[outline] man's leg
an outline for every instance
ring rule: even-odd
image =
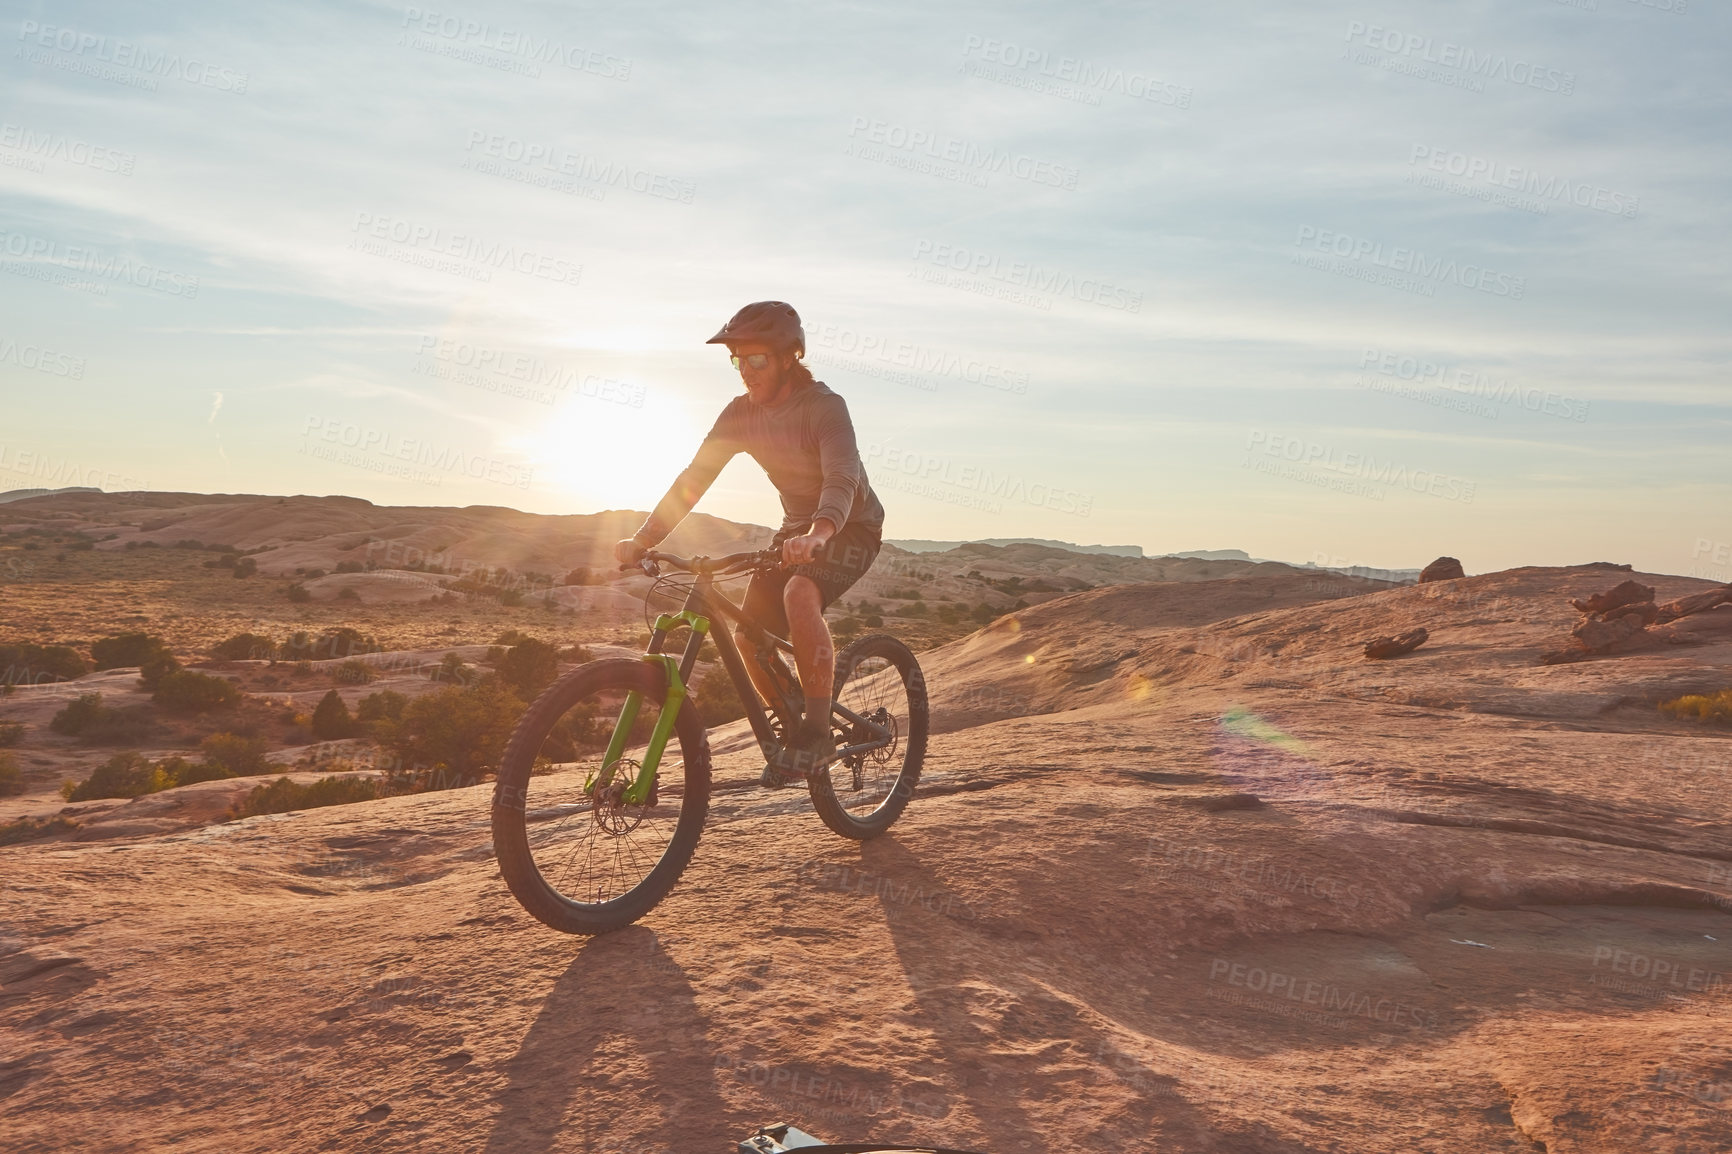
[[[743,628],[736,628],[734,635],[739,653],[750,680],[766,703],[775,703],[778,691],[772,678],[758,663],[754,649],[754,643]]]
[[[822,594],[817,584],[811,578],[797,574],[789,578],[784,588],[783,598],[790,628],[790,640],[794,646],[796,665],[803,690],[808,701],[820,699],[829,703],[833,693],[835,653],[833,641],[825,618]],[[819,720],[828,723],[828,711]]]

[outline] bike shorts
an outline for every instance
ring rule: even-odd
[[[830,539],[811,563],[753,574],[748,584],[742,608],[744,613],[774,634],[788,638],[789,626],[783,599],[784,588],[790,576],[801,575],[810,578],[818,586],[824,607],[828,608],[869,570],[881,548],[881,528],[850,523]],[[778,549],[786,539],[802,534],[797,530],[778,532],[770,545]]]

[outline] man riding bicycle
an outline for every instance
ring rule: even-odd
[[[759,779],[772,789],[821,770],[835,753],[830,724],[835,649],[823,612],[868,571],[880,549],[884,510],[867,479],[845,401],[813,377],[801,360],[805,352],[804,332],[797,312],[785,302],[763,301],[744,306],[707,344],[726,344],[747,391],[727,404],[693,458],[633,537],[617,542],[616,557],[623,564],[633,564],[675,529],[735,455],[744,450],[763,468],[779,493],[785,516],[771,546],[780,549],[784,568],[752,576],[743,603],[744,614],[791,641],[804,697],[803,715]],[[778,697],[773,680],[760,664],[743,629],[735,632],[749,677],[768,701]]]

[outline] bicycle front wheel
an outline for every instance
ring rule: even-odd
[[[928,719],[927,691],[917,660],[905,644],[887,634],[874,634],[857,639],[837,656],[835,702],[859,718],[861,722],[846,721],[844,715],[833,715],[840,748],[876,740],[878,746],[844,757],[808,781],[814,808],[829,829],[846,838],[864,840],[883,834],[905,809],[917,784],[926,751]],[[888,740],[875,734],[869,726],[888,733]]]
[[[707,736],[690,697],[680,710],[657,770],[654,789],[640,803],[621,796],[642,765],[647,743],[666,696],[665,675],[659,667],[641,661],[616,659],[588,663],[559,679],[539,696],[518,724],[501,759],[492,807],[493,841],[503,877],[523,907],[544,924],[566,933],[597,934],[624,927],[646,914],[670,891],[694,853],[707,813],[710,791],[710,763]],[[604,755],[629,693],[639,694],[641,703],[620,759],[604,767]]]

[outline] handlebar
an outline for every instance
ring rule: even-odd
[[[715,576],[775,567],[782,563],[779,548],[730,554],[719,558],[697,557],[688,558],[652,550],[647,551],[637,563],[619,565],[620,571],[625,572],[637,569],[652,579],[661,575],[658,565],[664,565],[690,573]]]

